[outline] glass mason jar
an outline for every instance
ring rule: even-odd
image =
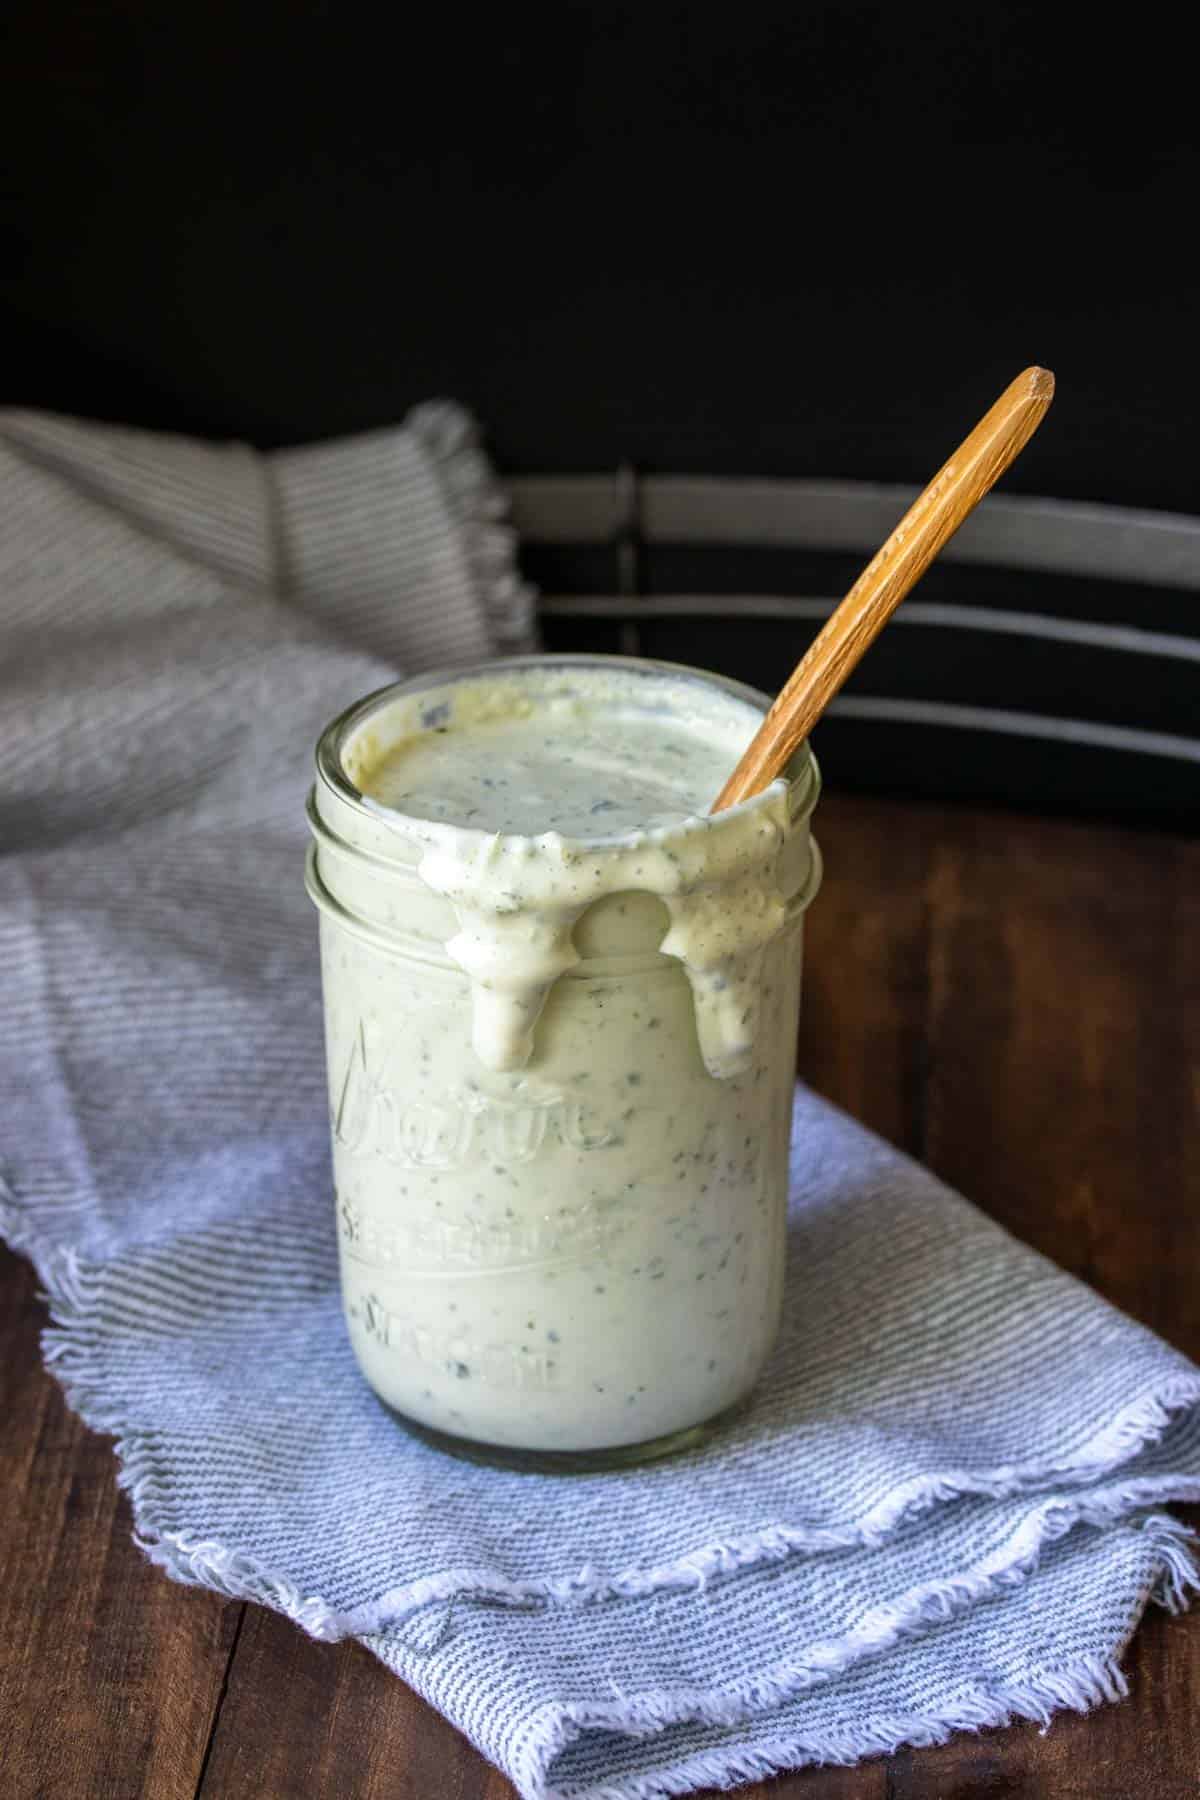
[[[530,683],[533,699],[598,682],[634,683],[648,718],[686,691],[748,743],[767,698],[718,676],[638,659],[540,656],[427,675],[371,695],[330,724],[317,748],[307,886],[319,909],[338,1235],[348,1335],[367,1382],[405,1424],[455,1453],[527,1468],[591,1469],[637,1461],[693,1444],[748,1397],[777,1335],[784,1281],[788,1151],[800,985],[803,912],[820,884],[820,855],[808,829],[820,776],[806,746],[768,794],[658,838],[630,864],[632,839],[535,840],[552,858],[537,904],[513,914],[498,897],[526,844],[418,821],[365,796],[358,784],[373,758],[444,720],[459,695],[490,681]],[[520,1016],[520,1053],[501,1052],[504,1023]]]

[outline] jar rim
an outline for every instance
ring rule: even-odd
[[[342,755],[349,736],[396,699],[432,688],[519,669],[609,669],[650,678],[657,675],[692,681],[717,689],[765,714],[771,704],[770,697],[754,687],[713,671],[666,660],[587,652],[537,652],[461,665],[444,666],[386,684],[353,702],[324,728],[315,749],[317,779],[354,810],[368,810],[378,823],[394,816],[399,823],[405,815],[374,805],[346,772]],[[810,811],[820,792],[820,770],[807,740],[792,754],[785,777],[792,793],[802,783],[803,801],[799,811]],[[731,814],[760,800],[758,795],[727,809]],[[587,839],[592,846],[603,845],[604,838]]]

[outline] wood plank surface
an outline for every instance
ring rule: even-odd
[[[1156,835],[974,811],[827,795],[818,813],[827,884],[811,915],[800,1070],[817,1089],[923,1160],[997,1219],[1200,1360],[1200,844]],[[316,1645],[276,1615],[168,1583],[132,1546],[127,1504],[116,1488],[111,1444],[82,1430],[39,1365],[35,1340],[43,1314],[28,1267],[4,1254],[0,1316],[0,1797],[4,1800],[247,1800],[510,1800],[514,1790],[453,1730],[357,1645]],[[1046,1735],[1024,1724],[846,1769],[814,1770],[743,1790],[748,1800],[1185,1800],[1200,1796],[1200,1611],[1178,1619],[1150,1613],[1126,1657],[1131,1699],[1083,1717],[1062,1713]]]
[[[31,1268],[4,1250],[0,1310],[0,1797],[9,1800],[172,1800],[195,1793],[213,1729],[241,1608],[201,1589],[182,1589],[157,1573],[133,1545],[128,1504],[117,1488],[111,1440],[92,1434],[68,1411],[58,1387],[42,1370],[36,1341],[45,1316]]]

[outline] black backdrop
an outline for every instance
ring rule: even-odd
[[[23,0],[11,7],[3,70],[6,205],[0,326],[6,400],[275,446],[393,421],[418,399],[451,393],[479,413],[500,468],[511,472],[613,468],[922,480],[1016,369],[1035,360],[1055,368],[1060,393],[1048,422],[1005,483],[1009,490],[1200,513],[1194,446],[1199,383],[1192,240],[1200,171],[1185,48],[1169,15],[1008,4],[971,8],[776,3],[581,5],[440,12],[247,0]],[[1127,607],[1153,606],[1156,628],[1188,630],[1195,600],[1129,593]],[[1185,816],[1195,796],[1185,765],[1165,771],[1172,816]],[[1146,711],[1131,723],[1157,724],[1153,658],[1138,667]],[[1158,766],[1133,782],[1153,814]]]

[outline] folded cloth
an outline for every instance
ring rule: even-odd
[[[943,1738],[953,1730],[1088,1706],[1124,1691],[1118,1659],[1150,1597],[1177,1606],[1195,1580],[1184,1531],[1158,1508],[1200,1494],[1200,1371],[809,1092],[796,1098],[787,1325],[753,1410],[702,1450],[638,1470],[568,1479],[491,1471],[449,1459],[398,1430],[359,1378],[342,1325],[338,1294],[314,920],[302,889],[303,801],[318,727],[397,671],[527,645],[531,611],[468,420],[443,406],[418,412],[404,428],[344,444],[266,457],[19,415],[0,419],[3,615],[0,643],[0,948],[6,1029],[0,1038],[4,1232],[35,1261],[52,1302],[45,1356],[84,1419],[114,1437],[140,1543],[169,1575],[278,1608],[319,1639],[355,1635],[474,1740],[530,1800],[638,1800]]]

